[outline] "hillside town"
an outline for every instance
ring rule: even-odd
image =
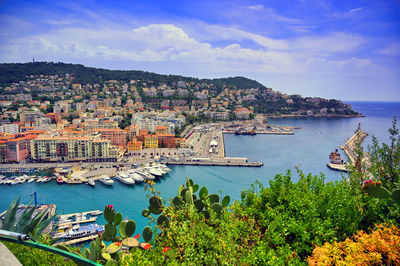
[[[337,100],[328,100],[320,98],[303,98],[299,95],[287,95],[262,86],[244,89],[237,86],[222,86],[201,80],[191,82],[182,80],[164,82],[148,80],[132,79],[128,81],[120,80],[102,80],[96,83],[78,83],[79,77],[73,73],[49,74],[26,75],[24,80],[3,85],[0,100],[0,162],[6,163],[37,162],[56,162],[79,161],[93,162],[102,161],[120,161],[127,155],[137,155],[139,151],[149,149],[170,148],[180,148],[193,149],[193,146],[186,143],[186,137],[190,135],[189,127],[198,122],[210,122],[254,119],[257,113],[264,113],[268,116],[350,116],[355,114],[349,105]],[[277,111],[263,112],[264,105]]]

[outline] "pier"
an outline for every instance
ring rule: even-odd
[[[65,227],[64,223],[65,224],[72,224],[72,225],[76,224],[94,222],[97,220],[97,216],[103,213],[99,210],[95,210],[93,211],[89,211],[78,213],[67,214],[58,216],[59,220],[59,227]],[[89,219],[86,215],[90,215]],[[75,220],[73,221],[72,219],[74,216]]]
[[[353,136],[348,139],[343,146],[339,147],[345,152],[349,159],[351,163],[351,165],[355,166],[355,165],[357,158],[355,151],[357,144],[361,144],[365,139],[368,135],[367,133],[361,130],[360,123]],[[346,172],[348,172],[347,165],[348,164],[339,164],[327,163],[327,167],[331,169]],[[367,166],[368,168],[370,165],[369,154],[365,152],[364,153],[364,161],[363,161]]]
[[[71,245],[79,243],[84,242],[95,239],[98,235],[99,234],[93,234],[95,235],[86,236],[88,237],[78,238],[62,242],[60,243],[66,245]]]
[[[357,155],[355,154],[355,150],[357,143],[362,143],[368,135],[367,133],[361,130],[360,125],[359,125],[353,136],[349,139],[346,142],[342,147],[341,145],[341,149],[345,151],[346,154],[349,158],[352,164],[355,165],[356,159],[357,159]],[[367,153],[364,153],[364,157],[367,158],[369,157]],[[369,163],[368,161],[370,160],[367,160],[368,164]]]

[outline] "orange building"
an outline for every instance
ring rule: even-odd
[[[142,150],[143,144],[143,142],[134,140],[133,140],[129,142],[128,141],[127,148],[128,152],[134,151],[138,151]]]
[[[57,124],[61,119],[61,115],[56,113],[49,113],[45,114],[45,116],[46,117],[50,118],[51,122],[51,123],[55,123]]]
[[[155,130],[155,133],[156,135],[167,134],[167,126],[157,126]]]
[[[173,134],[159,134],[157,135],[158,139],[158,147],[161,148],[175,148],[175,138]]]
[[[126,138],[127,132],[118,128],[114,129],[94,129],[93,131],[99,132],[101,134],[101,138],[110,140],[112,145],[121,147],[125,147],[126,145]]]

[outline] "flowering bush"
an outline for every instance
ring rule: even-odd
[[[400,265],[400,229],[394,225],[390,226],[386,225],[378,225],[369,235],[363,231],[359,231],[354,237],[348,238],[344,241],[340,242],[326,243],[323,246],[314,248],[312,255],[308,259],[308,263],[311,265],[345,265]]]

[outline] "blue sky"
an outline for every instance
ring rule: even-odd
[[[178,74],[203,78],[235,76],[244,76],[254,79],[273,89],[292,94],[298,93],[304,96],[316,96],[346,100],[400,101],[400,1],[326,1],[295,0],[291,1],[79,1],[0,1],[0,62],[27,62],[33,60],[75,63],[111,69],[135,69],[167,74]]]

